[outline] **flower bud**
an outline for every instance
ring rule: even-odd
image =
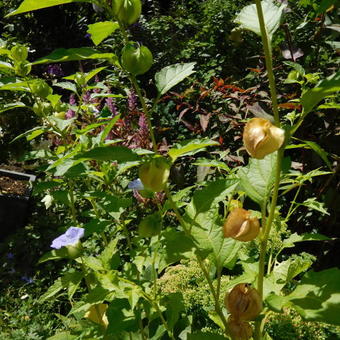
[[[252,118],[246,125],[243,134],[243,141],[246,149],[249,154],[253,157],[259,159],[263,159],[267,155],[273,152],[278,150],[284,142],[284,130],[281,129],[275,126],[269,121],[265,119],[261,118]]]
[[[251,326],[248,322],[235,319],[231,316],[230,316],[227,321],[229,333],[232,339],[235,340],[247,340],[251,337],[253,332]]]
[[[141,165],[139,169],[139,176],[145,188],[150,190],[154,192],[158,192],[163,190],[167,182],[170,172],[170,166],[168,162],[165,158],[161,157],[156,157]]]
[[[250,241],[256,238],[259,233],[260,229],[260,224],[257,218],[250,216],[250,212],[242,208],[234,208],[230,213],[224,223],[223,228],[224,238],[230,237],[236,240],[244,242]]]
[[[232,315],[233,319],[238,320],[248,321],[253,319],[257,317],[260,313],[262,309],[262,302],[259,294],[256,289],[251,287],[251,285],[244,283],[242,283],[235,286],[230,292],[226,294],[225,299],[225,305],[230,314]]]

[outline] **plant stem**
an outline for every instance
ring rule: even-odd
[[[272,197],[269,214],[268,218],[265,225],[265,229],[263,231],[260,243],[260,250],[259,267],[257,287],[258,293],[263,301],[263,287],[265,266],[265,262],[266,252],[268,240],[270,233],[271,228],[274,220],[277,202],[281,175],[281,171],[282,161],[284,153],[284,146],[278,150],[276,166],[275,173],[275,179]],[[261,321],[255,321],[255,329],[254,340],[261,340]]]
[[[258,17],[261,31],[261,36],[264,50],[265,54],[265,60],[271,96],[275,123],[280,128],[280,122],[278,109],[277,96],[276,90],[275,79],[273,71],[271,44],[266,28],[265,24],[263,11],[262,9],[261,0],[256,0],[256,4],[257,12]]]

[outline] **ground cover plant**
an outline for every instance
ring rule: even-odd
[[[314,252],[308,253],[308,244],[336,246],[336,230],[325,234],[316,225],[337,212],[324,195],[337,195],[330,190],[337,177],[339,158],[332,149],[326,150],[304,130],[311,120],[321,130],[318,119],[335,135],[337,100],[340,83],[336,57],[338,47],[336,42],[338,10],[336,1],[300,1],[296,8],[306,15],[290,28],[288,19],[293,7],[288,1],[245,1],[237,6],[229,1],[208,1],[197,8],[196,0],[169,8],[173,16],[154,17],[142,11],[141,0],[25,0],[7,14],[7,20],[72,3],[91,9],[93,23],[84,25],[90,46],[80,47],[65,46],[42,56],[33,54],[29,45],[6,36],[1,41],[1,119],[10,127],[12,112],[24,113],[28,121],[24,131],[11,139],[25,146],[20,152],[9,150],[4,159],[20,155],[23,166],[39,174],[33,193],[38,205],[27,227],[1,248],[4,253],[4,282],[9,284],[14,277],[25,282],[19,293],[22,304],[15,300],[12,287],[4,288],[1,311],[1,336],[14,339],[26,336],[31,339],[239,339],[339,339],[340,275],[337,261],[324,268]],[[25,258],[28,249],[40,258],[24,276],[17,275],[14,266],[19,253],[20,257]],[[306,27],[314,23],[316,37],[309,48],[316,52],[303,59]],[[316,164],[304,163],[300,155],[307,152],[318,158]],[[184,21],[173,19],[188,8],[196,9]],[[161,32],[175,32],[187,43],[179,44],[173,36],[162,36]],[[240,47],[240,61],[250,63],[243,68],[234,60]],[[227,20],[225,32],[213,24]],[[222,49],[217,46],[223,34],[227,39]],[[312,193],[318,182],[323,186],[317,193]],[[197,29],[196,22],[202,23],[203,29]]]

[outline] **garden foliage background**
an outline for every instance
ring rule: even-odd
[[[34,136],[25,133],[42,125],[42,116],[33,109],[34,100],[27,92],[4,90],[0,91],[0,164],[38,175],[33,191],[28,225],[0,241],[1,276],[0,287],[0,339],[47,339],[57,333],[74,330],[80,338],[100,339],[99,330],[90,323],[77,328],[74,319],[65,317],[86,292],[86,285],[78,283],[66,293],[61,290],[45,295],[61,274],[73,273],[72,260],[37,262],[49,251],[52,240],[76,223],[86,227],[86,244],[88,251],[99,256],[103,247],[103,239],[117,237],[111,264],[113,268],[125,271],[132,277],[136,268],[143,268],[145,282],[156,280],[165,316],[174,323],[174,333],[181,328],[179,315],[190,315],[190,331],[221,335],[219,324],[211,311],[214,307],[207,283],[198,263],[190,256],[174,256],[170,266],[159,264],[156,275],[142,260],[163,248],[179,246],[182,254],[189,250],[184,243],[171,244],[172,230],[177,224],[174,214],[164,210],[163,227],[169,237],[158,244],[154,238],[144,237],[138,224],[146,216],[169,203],[162,193],[145,197],[128,188],[128,183],[139,176],[132,158],[126,168],[117,168],[99,157],[85,169],[66,174],[69,167],[52,169],[48,151],[72,143],[83,145],[78,151],[84,153],[94,145],[93,138],[102,131],[96,120],[97,109],[101,110],[100,119],[120,114],[116,127],[107,132],[106,138],[130,149],[152,149],[148,126],[139,101],[125,73],[113,66],[90,76],[81,100],[63,77],[79,72],[87,74],[105,65],[101,59],[35,64],[29,76],[44,79],[60,97],[64,106],[56,110],[68,114],[82,101],[84,116],[77,124],[78,132],[57,136],[49,129]],[[242,132],[247,118],[264,117],[271,113],[271,103],[260,37],[249,31],[238,32],[234,19],[241,9],[252,1],[210,0],[188,0],[184,1],[143,1],[142,17],[128,28],[130,39],[148,47],[152,52],[154,61],[150,70],[137,78],[148,106],[158,94],[152,76],[164,67],[177,63],[195,63],[195,72],[162,96],[153,113],[153,124],[159,151],[163,154],[187,140],[210,140],[202,148],[185,154],[172,166],[169,182],[177,194],[176,201],[190,202],[190,190],[195,190],[226,173],[232,174],[249,160],[242,143]],[[276,223],[281,225],[271,234],[270,245],[278,264],[289,259],[304,268],[285,288],[287,294],[293,290],[307,269],[317,272],[339,266],[340,246],[339,195],[339,121],[337,98],[334,94],[312,112],[296,132],[291,147],[286,150],[286,162],[290,162],[293,182],[282,183]],[[339,8],[336,1],[301,0],[297,1],[279,1],[289,5],[273,40],[273,60],[280,111],[286,122],[292,122],[301,110],[300,94],[339,70]],[[88,24],[106,20],[105,13],[95,10],[90,3],[72,3],[10,17],[4,16],[20,6],[21,0],[0,1],[1,19],[1,49],[20,44],[29,47],[28,61],[35,61],[61,48],[95,47],[88,32]],[[274,339],[340,339],[338,326],[304,319],[294,310],[289,308],[267,319],[266,333]],[[235,259],[223,269],[222,291],[226,291],[231,278],[251,270],[251,263],[256,261],[258,244],[254,241],[242,247],[241,257],[249,267]],[[282,242],[293,234],[322,234],[326,238],[322,241],[300,242],[279,252]],[[99,45],[101,52],[120,54],[125,42],[120,34],[112,34]],[[230,196],[256,211],[256,204],[238,190]],[[6,104],[19,102],[26,104],[7,111]],[[120,327],[134,330],[122,316]],[[157,317],[151,314],[149,328],[156,327]],[[103,194],[110,191],[119,197],[116,202]],[[223,209],[221,202],[216,213],[222,221]],[[166,314],[166,307],[179,308],[171,315]],[[45,156],[34,157],[39,150],[46,150]],[[139,317],[146,306],[140,303]],[[84,132],[87,126],[92,127],[91,133]],[[127,308],[122,298],[120,309]],[[291,211],[291,202],[299,202]],[[1,55],[1,62],[6,62],[6,56]],[[63,86],[51,86],[63,82]],[[77,134],[77,143],[72,138]]]

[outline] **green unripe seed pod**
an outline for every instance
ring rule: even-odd
[[[113,6],[113,13],[117,12],[116,13],[115,15],[119,22],[123,24],[124,25],[130,25],[136,22],[139,18],[141,14],[141,1],[139,0],[122,0],[120,1],[114,1]]]
[[[28,55],[28,50],[25,46],[19,45],[15,45],[17,46],[12,47],[11,52],[11,56],[14,60],[19,62],[24,61],[27,59]]]
[[[45,98],[53,92],[52,90],[45,81],[41,80],[38,80],[31,85],[31,89],[32,93],[41,98]]]
[[[139,177],[143,184],[145,188],[151,191],[155,192],[159,192],[163,190],[168,180],[170,172],[170,165],[168,161],[163,157],[159,156],[154,158],[147,162],[141,165],[139,169]]]
[[[140,75],[146,73],[151,67],[153,63],[153,57],[151,51],[145,46],[138,46],[136,43],[130,42],[122,50],[121,63],[124,69],[134,75]]]
[[[138,227],[138,231],[140,236],[143,237],[150,237],[158,235],[161,231],[162,225],[162,218],[161,213],[157,212],[153,214],[145,217],[140,223]]]

